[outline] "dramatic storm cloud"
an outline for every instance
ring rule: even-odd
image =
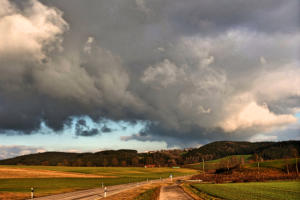
[[[261,0],[244,1],[192,0],[120,0],[102,1],[32,0],[16,1],[0,0],[0,133],[28,134],[39,131],[43,123],[54,131],[58,132],[71,125],[76,117],[87,117],[100,124],[105,120],[119,121],[131,123],[144,122],[145,126],[141,132],[122,137],[123,141],[135,140],[148,141],[164,141],[173,146],[197,145],[216,140],[259,140],[276,138],[265,134],[288,130],[290,126],[297,135],[300,131],[295,114],[300,111],[300,84],[299,47],[300,41],[299,0]],[[94,136],[103,133],[112,134],[112,129],[104,124],[98,128],[92,127],[82,119],[75,122],[75,131],[77,136]]]

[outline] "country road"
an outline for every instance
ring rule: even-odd
[[[104,197],[104,190],[101,188],[97,188],[93,189],[84,190],[72,192],[48,196],[36,198],[33,199],[38,200],[95,200],[100,199]],[[133,188],[138,187],[142,185],[154,183],[165,182],[169,181],[169,178],[165,179],[162,179],[152,180],[148,182],[147,181],[135,183],[124,184],[112,186],[107,187],[107,197],[116,194]],[[184,179],[188,177],[177,177],[172,180],[174,181],[180,179]]]
[[[34,198],[34,199],[39,200],[86,200],[95,200],[100,199],[104,197],[104,189],[100,188],[96,188],[96,189],[83,190],[79,191],[71,192],[60,194],[42,197],[38,198]],[[110,196],[126,190],[146,184],[150,184],[150,180],[149,182],[143,182],[126,184],[111,186],[107,187],[107,196]]]
[[[172,184],[174,185],[163,186],[161,189],[160,193],[159,200],[194,200],[193,198],[183,191],[183,189],[177,184]]]

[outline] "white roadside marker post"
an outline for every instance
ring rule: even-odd
[[[173,178],[172,174],[170,174],[170,179],[172,183],[172,178]]]
[[[31,187],[31,199],[35,198],[34,197],[34,189],[35,188]]]
[[[107,194],[107,187],[105,185],[104,192],[104,198],[106,198]]]

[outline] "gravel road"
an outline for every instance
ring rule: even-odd
[[[193,198],[188,195],[188,194],[183,191],[183,189],[176,184],[174,184],[172,185],[164,186],[161,188],[159,200],[194,200]]]

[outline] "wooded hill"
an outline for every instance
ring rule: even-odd
[[[231,155],[257,154],[265,160],[271,159],[288,158],[293,157],[300,152],[300,141],[268,142],[254,142],[256,143],[246,142],[219,141],[208,144],[201,147],[188,150],[164,150],[145,153],[139,153],[135,150],[116,150],[102,151],[94,153],[77,153],[55,152],[49,152],[26,155],[4,160],[0,160],[0,165],[47,165],[70,166],[135,166],[154,165],[163,167],[164,166],[173,166],[199,162],[203,158],[206,160],[212,160]]]
[[[221,158],[227,156],[234,155],[238,155],[257,154],[265,160],[277,159],[284,158],[289,158],[294,157],[294,154],[300,152],[300,141],[293,141],[271,142],[253,142],[255,143],[247,142],[241,142],[221,141],[213,142],[196,149],[192,149],[184,155],[184,160],[189,163],[192,163],[201,161],[202,157],[206,160],[212,160]]]

